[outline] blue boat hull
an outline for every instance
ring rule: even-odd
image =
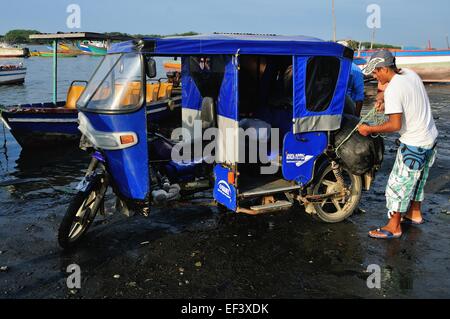
[[[23,148],[51,148],[77,144],[81,136],[78,126],[78,111],[75,109],[68,109],[60,107],[66,103],[60,102],[55,106],[51,103],[24,105],[1,110],[0,117],[8,127],[11,133]],[[168,101],[160,101],[147,105],[147,119],[149,124],[153,124],[172,119],[181,119],[181,96],[171,100],[174,102],[172,109],[168,107]]]

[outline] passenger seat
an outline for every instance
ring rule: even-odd
[[[169,98],[172,95],[173,83],[163,82],[161,83],[149,83],[147,84],[146,93],[146,102],[149,103],[155,102],[155,101]]]
[[[71,109],[75,109],[76,107],[76,103],[79,98],[83,92],[85,88],[85,86],[77,85],[71,85],[69,89],[67,94],[66,105],[65,103],[65,108]]]

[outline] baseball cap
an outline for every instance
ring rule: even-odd
[[[386,50],[379,50],[372,55],[367,65],[362,71],[365,76],[369,75],[376,69],[374,68],[382,67],[395,66],[395,58],[390,51]]]

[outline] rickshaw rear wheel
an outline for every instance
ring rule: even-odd
[[[321,220],[328,223],[335,223],[343,221],[351,215],[358,206],[361,198],[362,190],[362,180],[361,176],[352,174],[349,170],[341,165],[341,172],[344,182],[344,188],[339,184],[332,170],[331,163],[322,172],[319,178],[314,185],[310,187],[308,193],[315,195],[324,195],[334,193],[342,193],[345,195],[337,195],[329,197],[318,203],[314,203],[314,207],[316,212],[316,216]]]
[[[74,247],[82,240],[92,223],[97,213],[104,203],[104,197],[106,192],[107,186],[104,175],[98,175],[93,182],[91,189],[86,192],[81,191],[77,193],[71,202],[60,225],[58,233],[58,241],[60,246],[64,249],[69,249]]]

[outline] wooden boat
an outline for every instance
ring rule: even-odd
[[[96,44],[89,42],[88,42],[84,41],[86,42],[81,42],[77,44],[77,48],[86,54],[95,55],[106,55],[107,51],[107,48],[99,45],[100,44]]]
[[[94,55],[106,55],[107,51],[107,49],[103,47],[99,47],[94,45],[88,45],[90,52]]]
[[[29,55],[29,49],[27,48],[23,48],[6,46],[5,44],[1,44],[0,47],[0,58],[7,58],[24,57],[28,57]]]
[[[21,64],[10,64],[6,65],[0,65],[0,85],[5,84],[19,84],[24,82],[26,74],[26,70],[28,70]]]
[[[57,52],[60,53],[71,55],[76,55],[85,54],[87,53],[81,50],[77,47],[69,43],[59,43]],[[51,46],[46,46],[50,53],[51,51],[53,54],[53,47]]]
[[[166,71],[167,72],[172,71],[176,71],[181,72],[181,61],[177,60],[169,60],[163,62],[163,66]]]
[[[46,57],[53,57],[54,55],[54,53],[50,51],[33,51],[32,53],[31,51],[31,56]],[[67,58],[71,57],[75,57],[79,56],[75,53],[72,53],[60,51],[56,53],[58,57],[63,57]]]
[[[85,81],[74,81],[69,88],[66,101],[58,101],[56,104],[51,102],[45,103],[24,104],[6,107],[0,107],[0,118],[20,145],[24,148],[30,149],[35,148],[47,148],[56,147],[78,143],[81,136],[78,126],[78,111],[76,108],[76,102],[84,90],[84,86],[80,85],[75,85],[75,83]],[[159,123],[174,117],[181,117],[181,93],[175,90],[171,91],[169,97],[167,83],[165,89],[167,93],[163,95],[161,89],[158,89],[159,95],[153,95],[149,94],[149,90],[156,92],[156,84],[149,84],[147,88],[148,95],[146,108],[148,121],[152,123]]]
[[[87,54],[91,54],[91,52],[88,45],[86,43],[80,42],[78,43],[77,44],[77,48],[81,51]]]
[[[424,82],[450,82],[450,49],[437,49],[415,50],[408,50],[390,49],[390,50],[396,58],[396,63],[398,67],[408,68],[413,70],[420,75]],[[376,50],[363,50],[365,51],[355,52],[355,56],[354,60],[361,68],[365,67],[367,62],[370,57]]]

